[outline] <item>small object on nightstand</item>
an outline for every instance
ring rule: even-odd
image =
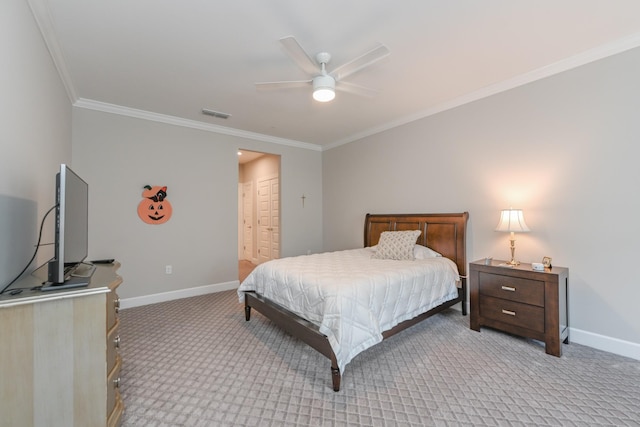
[[[491,257],[486,257],[484,260],[484,265],[491,265],[492,263],[493,258]]]
[[[544,264],[540,263],[532,263],[532,269],[536,271],[544,271],[545,267]]]
[[[546,257],[543,257],[542,264],[543,264],[545,268],[552,268],[552,263],[551,265],[552,259],[551,257],[544,256]]]

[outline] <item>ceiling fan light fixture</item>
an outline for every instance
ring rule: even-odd
[[[335,98],[335,80],[331,76],[327,75],[321,75],[313,78],[313,97],[316,101],[321,102],[329,102]]]
[[[328,102],[334,99],[335,97],[335,93],[333,89],[329,88],[322,88],[314,90],[313,97],[316,101],[321,102]]]

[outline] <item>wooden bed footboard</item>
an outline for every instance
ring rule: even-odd
[[[468,218],[468,212],[449,214],[434,214],[366,215],[364,246],[376,245],[382,231],[395,231],[421,229],[422,233],[417,243],[430,247],[456,263],[461,279],[461,285],[458,289],[458,297],[413,318],[405,321],[382,333],[384,340],[417,323],[458,303],[462,304],[462,314],[467,315],[466,303],[467,297],[466,274],[466,225]],[[331,372],[333,391],[340,391],[341,373],[338,367],[337,360],[326,336],[319,332],[318,326],[302,318],[276,303],[254,292],[245,292],[245,320],[250,321],[251,309],[255,309],[291,335],[301,340],[331,360]]]
[[[254,308],[281,328],[293,336],[301,340],[331,360],[331,368],[333,387],[334,391],[340,391],[341,376],[336,357],[332,349],[326,336],[319,332],[319,328],[314,324],[302,318],[281,306],[265,298],[254,292],[245,292],[245,317],[246,321],[250,321],[251,308]]]
[[[294,337],[299,339],[325,356],[331,361],[331,372],[333,391],[339,391],[341,383],[341,374],[335,354],[332,349],[326,335],[322,334],[316,325],[288,310],[276,303],[254,292],[245,292],[245,320],[250,321],[252,307]],[[413,318],[409,319],[382,333],[384,340],[458,303],[463,301],[462,295],[466,290],[466,285],[458,289],[458,298],[446,302],[428,311]],[[467,311],[463,309],[463,316]]]

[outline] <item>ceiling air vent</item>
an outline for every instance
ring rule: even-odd
[[[220,112],[204,108],[203,107],[202,112],[203,114],[212,116],[218,118],[224,119],[228,119],[231,115],[227,113]]]

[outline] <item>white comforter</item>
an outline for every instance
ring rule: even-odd
[[[244,302],[244,291],[254,291],[317,325],[321,333],[327,336],[341,371],[359,353],[381,341],[383,332],[440,304],[457,297],[456,281],[460,278],[455,263],[443,256],[424,260],[400,261],[372,259],[372,250],[368,248],[358,249],[278,259],[260,265],[243,281],[238,290],[240,302]]]

